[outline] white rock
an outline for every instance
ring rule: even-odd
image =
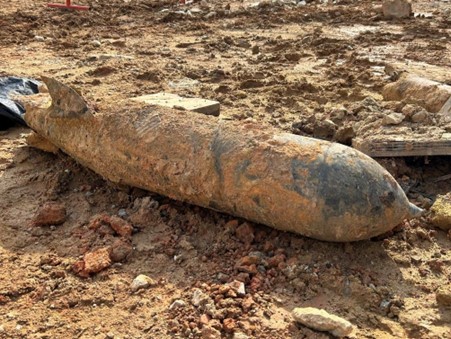
[[[211,18],[217,15],[217,13],[213,11],[214,12],[211,12],[205,15],[204,18],[207,19]]]
[[[204,300],[209,297],[199,289],[197,287],[195,290],[194,288],[193,296],[191,301],[193,305],[197,307],[201,304],[202,300]]]
[[[130,287],[133,292],[135,292],[141,289],[145,289],[146,288],[156,286],[156,282],[151,278],[145,275],[141,274],[142,275],[138,275],[133,281]]]
[[[295,308],[292,312],[293,318],[298,322],[307,327],[320,331],[325,331],[329,332],[333,335],[339,337],[343,337],[348,335],[353,331],[353,326],[351,323],[344,319],[332,314],[330,314],[324,310],[319,309],[311,307],[304,308]]]
[[[175,300],[169,307],[170,311],[171,310],[184,307],[186,306],[186,303],[182,300],[178,299],[180,300]]]
[[[233,336],[233,339],[246,339],[250,338],[248,336],[241,332],[235,332]]]
[[[94,47],[99,47],[101,46],[101,42],[98,40],[93,40],[92,42],[91,40],[91,45]]]
[[[386,115],[383,119],[383,124],[386,125],[397,125],[401,123],[404,120],[405,116],[401,113],[393,113]]]
[[[42,36],[36,35],[34,38],[35,40],[41,42],[45,41],[45,38]]]

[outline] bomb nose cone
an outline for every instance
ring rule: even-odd
[[[408,212],[408,218],[415,218],[419,217],[423,215],[425,211],[424,209],[420,208],[415,205],[411,203],[409,203]]]

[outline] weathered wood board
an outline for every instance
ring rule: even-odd
[[[372,157],[392,157],[415,156],[426,156],[451,155],[451,133],[444,133],[441,139],[433,140],[417,140],[413,138],[391,139],[387,136],[374,137],[365,139],[357,138],[353,141],[353,147]]]

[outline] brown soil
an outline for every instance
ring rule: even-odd
[[[450,235],[431,226],[427,217],[402,224],[385,237],[348,244],[326,243],[234,219],[229,216],[174,201],[142,190],[112,185],[63,154],[50,154],[28,147],[24,139],[31,131],[17,127],[0,133],[0,338],[132,338],[213,337],[219,333],[225,338],[239,332],[253,338],[325,338],[329,336],[294,323],[289,313],[296,306],[315,306],[344,317],[355,325],[354,338],[444,338],[450,336],[451,310],[436,301],[436,291],[451,284]],[[78,89],[91,104],[164,91],[219,100],[223,117],[274,126],[281,130],[333,140],[340,129],[350,127],[369,135],[367,127],[387,111],[402,112],[405,103],[382,102],[381,88],[397,75],[383,70],[388,65],[397,72],[408,71],[451,85],[451,4],[446,1],[415,1],[413,11],[433,13],[433,17],[385,22],[377,8],[380,2],[341,0],[335,4],[310,1],[304,7],[277,2],[251,7],[253,1],[212,1],[179,7],[175,1],[130,0],[86,1],[93,8],[88,13],[46,9],[44,1],[0,1],[0,74],[35,77],[45,73]],[[434,180],[451,172],[450,156],[433,158],[381,159],[382,163],[406,189],[412,202],[428,209],[438,194],[451,192],[451,180]],[[65,207],[66,219],[62,225],[36,225],[36,212],[51,201],[59,218],[62,212],[56,206]],[[214,313],[192,304],[193,289],[198,288],[214,300]],[[130,283],[141,273],[153,278],[155,285],[133,292]],[[430,115],[416,130],[441,128],[449,133],[448,126]],[[245,283],[246,295],[239,295],[223,284],[239,279]],[[133,226],[132,236],[127,223],[108,218],[119,214]],[[185,305],[170,308],[174,300],[183,300]],[[99,260],[85,264],[95,253]],[[176,12],[190,8],[191,15]],[[349,137],[339,141],[349,143]]]

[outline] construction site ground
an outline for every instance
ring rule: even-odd
[[[451,310],[437,300],[437,291],[451,299],[451,235],[431,225],[427,216],[401,224],[384,237],[353,243],[326,243],[250,223],[230,216],[169,199],[143,190],[111,184],[61,152],[56,155],[29,147],[24,139],[31,131],[23,126],[0,131],[0,338],[250,338],[330,338],[328,333],[315,331],[294,322],[290,311],[295,307],[313,306],[345,318],[355,326],[352,338],[450,338]],[[405,71],[451,85],[451,1],[413,1],[414,18],[387,21],[380,12],[381,1],[309,1],[296,4],[289,1],[204,1],[180,6],[176,0],[79,0],[92,8],[88,12],[47,9],[45,1],[0,1],[0,76],[51,76],[77,89],[92,106],[162,91],[220,101],[222,119],[250,120],[285,131],[351,144],[352,130],[365,135],[380,127],[373,117],[404,110],[405,103],[382,101],[381,88]],[[451,192],[451,157],[379,158],[407,192],[411,201],[427,210],[438,195]],[[85,278],[77,275],[74,265],[84,254],[112,245],[120,259],[109,267]],[[88,228],[91,219],[98,214],[119,215],[134,225],[130,247],[115,236]],[[65,205],[68,219],[60,226],[35,226],[33,222],[37,210],[51,200]],[[196,287],[215,302],[211,313],[192,302]],[[433,136],[439,123],[430,112],[417,131]],[[131,282],[142,273],[155,281],[148,287],[132,292]],[[245,282],[245,296],[236,293],[225,284],[235,280]]]

